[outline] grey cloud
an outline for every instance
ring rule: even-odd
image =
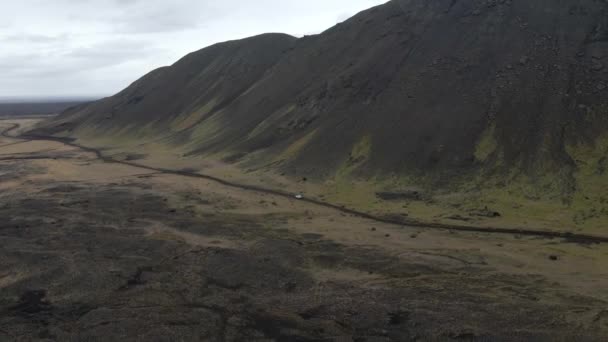
[[[83,73],[111,67],[115,67],[128,62],[134,62],[151,55],[161,55],[165,52],[161,48],[150,46],[138,41],[121,40],[107,41],[91,46],[74,48],[57,54],[33,53],[0,57],[0,70],[4,70],[3,75],[4,79],[21,77],[40,78],[55,76],[64,76]]]
[[[137,40],[118,39],[118,40],[106,41],[90,46],[75,48],[64,56],[70,58],[90,59],[111,60],[119,62],[123,59],[127,59],[141,56],[147,54],[160,53],[161,49],[154,46],[151,46],[145,42]]]
[[[210,21],[219,19],[229,14],[231,10],[230,6],[218,6],[215,1],[176,0],[172,1],[158,0],[114,0],[115,7],[108,8],[101,4],[107,1],[95,0],[84,1],[74,1],[74,7],[67,13],[71,21],[81,23],[92,22],[100,24],[111,24],[111,32],[122,34],[143,34],[166,33],[195,29]],[[101,11],[94,11],[99,8],[106,8]]]
[[[231,40],[266,32],[283,32],[296,35],[303,32],[317,33],[361,10],[381,3],[386,0],[318,0],[296,1],[274,0],[77,0],[22,0],[3,2],[0,14],[0,76],[0,97],[23,96],[110,94],[117,92],[150,70],[173,62],[188,53],[220,41]]]
[[[118,21],[119,25],[115,28],[117,32],[126,33],[151,33],[172,32],[184,30],[194,29],[202,24],[199,13],[192,11],[186,11],[171,7],[169,8],[160,8],[135,11],[132,13],[124,13]]]
[[[39,34],[31,34],[25,33],[23,34],[15,34],[7,36],[0,37],[0,41],[7,43],[22,43],[45,44],[50,44],[60,42],[64,42],[69,39],[69,35],[65,34],[54,36]]]

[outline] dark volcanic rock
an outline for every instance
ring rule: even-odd
[[[27,291],[20,296],[19,303],[15,306],[10,309],[22,315],[26,315],[39,314],[39,313],[51,310],[51,306],[49,302],[45,299],[46,295],[46,291],[42,290],[36,290],[32,291]]]
[[[27,192],[16,186],[2,195],[11,201],[0,209],[0,341],[116,341],[409,341],[413,340],[438,341],[453,339],[544,341],[562,340],[605,341],[605,301],[575,294],[567,287],[552,285],[548,279],[530,274],[504,274],[491,267],[478,267],[466,260],[484,259],[473,250],[462,251],[469,257],[461,259],[446,249],[444,256],[460,262],[455,266],[427,263],[411,255],[422,255],[424,248],[406,249],[395,254],[372,245],[344,244],[326,238],[319,234],[302,234],[286,229],[289,216],[273,219],[265,215],[237,215],[219,212],[212,216],[192,216],[182,209],[169,216],[168,191],[138,183],[59,183],[50,179],[47,191]],[[212,194],[204,192],[192,197],[181,196],[185,208]],[[570,318],[580,314],[582,307],[585,313],[599,312],[596,319],[586,314],[587,321]],[[383,235],[390,239],[400,233],[396,230]],[[236,244],[198,243],[217,240]],[[176,238],[183,233],[193,238],[187,240]],[[439,250],[425,250],[437,258]],[[38,172],[19,167],[18,172]]]

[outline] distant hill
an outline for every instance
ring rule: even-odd
[[[69,108],[84,103],[83,101],[64,101],[60,102],[0,102],[0,116],[12,116],[35,115],[44,115],[59,114]]]
[[[608,1],[595,0],[520,0],[498,1],[460,0],[394,0],[361,13],[319,35],[296,38],[276,33],[218,44],[189,55],[172,66],[155,70],[113,97],[70,110],[46,125],[40,132],[80,137],[121,135],[125,138],[151,139],[188,150],[186,155],[212,155],[244,167],[256,167],[323,182],[329,179],[360,179],[387,187],[387,181],[458,193],[476,193],[491,188],[494,202],[508,205],[503,196],[518,196],[526,200],[544,198],[587,206],[586,197],[598,204],[608,189],[607,163],[608,147]]]

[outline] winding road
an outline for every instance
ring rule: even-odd
[[[593,235],[519,228],[509,228],[481,227],[422,222],[411,220],[399,220],[382,217],[311,198],[301,198],[300,201],[335,210],[348,214],[382,223],[428,229],[445,230],[491,234],[504,234],[545,238],[552,239],[563,239],[567,242],[584,243],[608,243],[608,237]],[[141,169],[160,173],[207,180],[229,187],[287,198],[294,200],[294,194],[278,190],[251,185],[232,182],[213,176],[193,172],[153,167],[129,161],[118,160],[103,155],[99,149],[85,146],[75,143],[72,139],[59,137],[35,135],[24,135],[14,136],[9,134],[21,127],[18,123],[3,130],[0,135],[6,138],[24,141],[45,141],[56,142],[79,149],[85,152],[95,154],[96,158],[104,162],[119,164]]]

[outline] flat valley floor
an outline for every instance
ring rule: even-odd
[[[229,187],[215,182],[102,161],[93,153],[52,141],[31,141],[5,136],[0,139],[0,341],[441,341],[445,340],[520,341],[605,341],[608,336],[608,244],[595,244],[503,234],[468,233],[384,224],[293,199]],[[2,120],[0,132],[16,126],[26,128],[36,120]]]

